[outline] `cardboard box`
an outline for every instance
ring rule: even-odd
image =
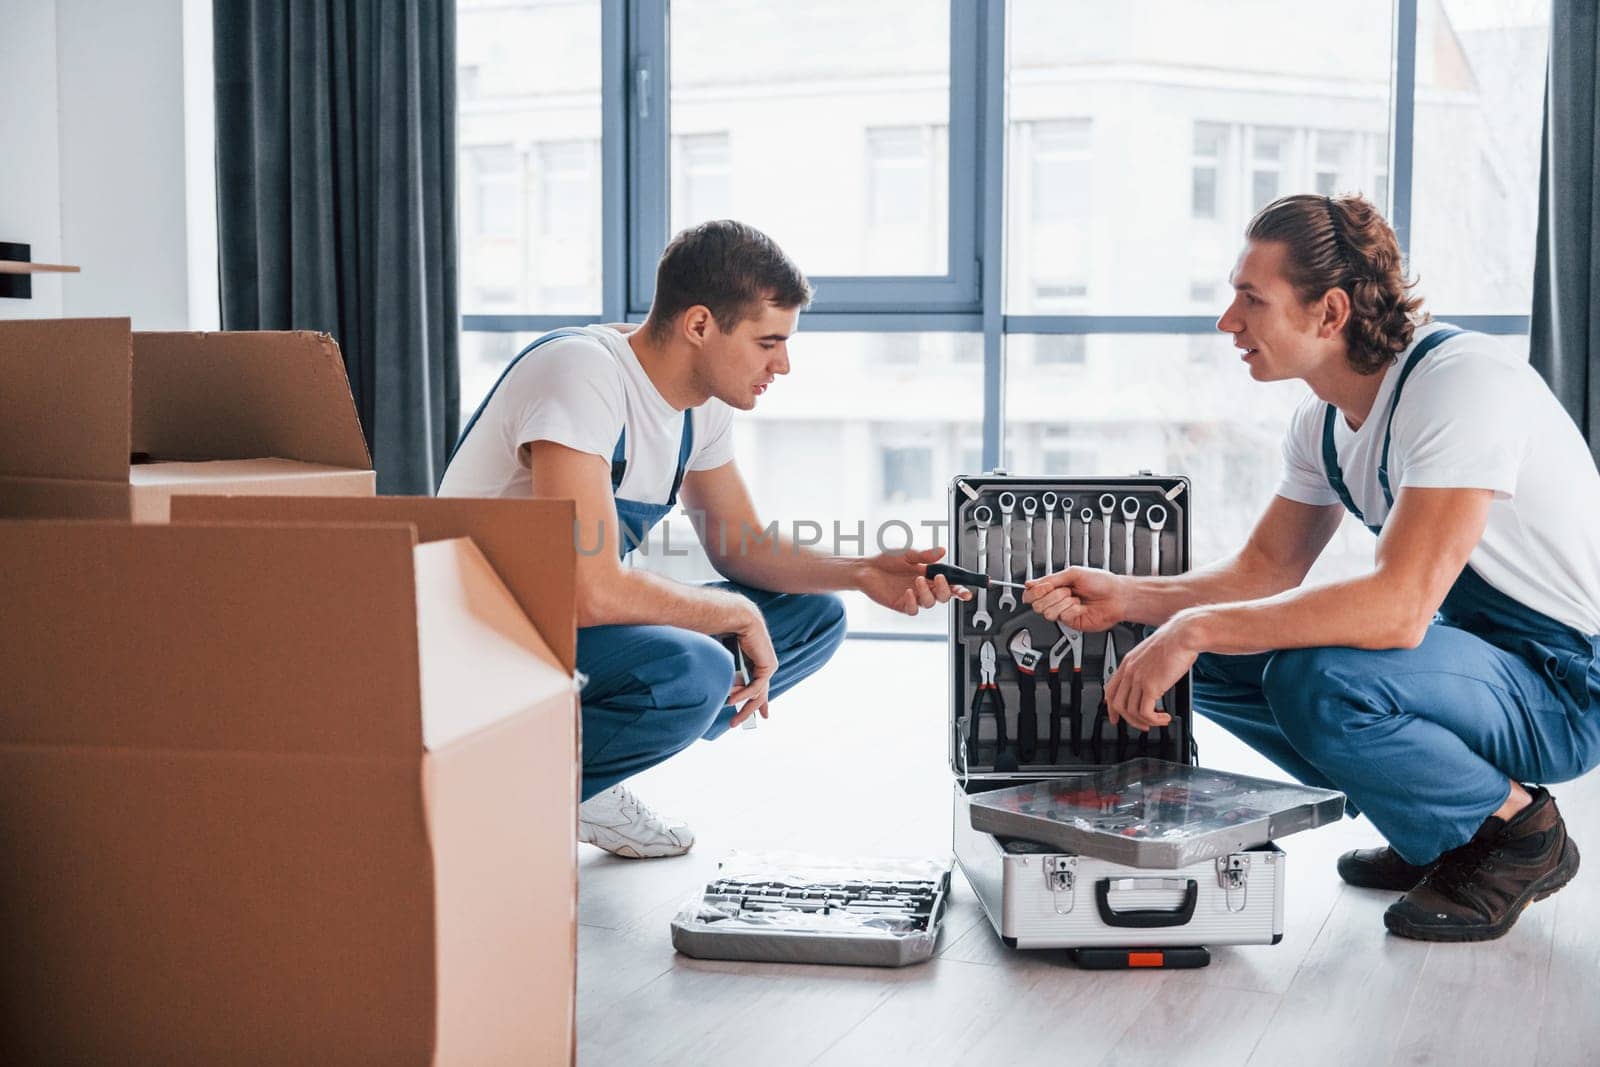
[[[372,496],[376,483],[338,347],[328,335],[305,332],[179,333],[130,333],[128,319],[0,321],[0,516],[129,519],[144,522],[164,522],[174,493],[250,493]]]
[[[204,523],[163,526],[81,522],[0,522],[0,677],[5,677],[0,749],[0,1063],[565,1063],[573,1058],[577,748],[570,502],[411,501],[428,533],[413,522]],[[520,565],[498,575],[474,542],[526,545]],[[381,501],[384,519],[404,517],[406,500]],[[528,621],[521,604],[537,604],[546,635]]]

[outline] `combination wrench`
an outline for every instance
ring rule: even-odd
[[[1167,510],[1163,505],[1155,504],[1148,509],[1146,516],[1150,534],[1150,555],[1149,574],[1153,576],[1161,575],[1161,534],[1167,519]]]
[[[1013,580],[1012,554],[1012,530],[1013,512],[1016,506],[1016,495],[1008,491],[1000,494],[997,501],[1002,516],[1003,542],[1003,564],[1004,580],[1009,581]],[[1001,611],[1010,612],[1016,609],[1017,599],[1009,586],[1002,589],[997,605]]]
[[[1040,505],[1044,511],[1046,526],[1046,548],[1044,558],[1044,573],[1048,575],[1054,572],[1053,561],[1054,522],[1055,509],[1058,503],[1058,497],[1056,493],[1047,491],[1040,496]],[[1070,500],[1068,506],[1070,508]]]
[[[1035,552],[1035,519],[1038,507],[1038,501],[1030,495],[1022,500],[1022,509],[1026,520],[1027,530],[1026,542],[1027,552],[1026,581],[1031,582],[1035,580],[1034,558]]]
[[[1082,561],[1081,566],[1090,567],[1090,535],[1094,512],[1086,506],[1080,510],[1079,516],[1082,527],[1081,534]]]
[[[988,506],[980,505],[973,510],[973,519],[976,525],[978,568],[975,568],[986,576],[989,570],[987,544],[988,529],[993,520],[993,512]],[[986,588],[979,588],[976,595],[976,609],[971,619],[971,625],[975,630],[986,631],[992,627],[993,620],[987,608],[988,593]]]
[[[1098,501],[1103,522],[1102,537],[1102,543],[1103,553],[1102,566],[1106,571],[1111,571],[1111,531],[1112,519],[1116,506],[1116,500],[1112,493],[1106,493],[1101,495]]]
[[[1134,532],[1139,515],[1140,505],[1137,499],[1131,496],[1123,499],[1121,503],[1121,511],[1124,528],[1125,573],[1131,575],[1135,572]]]

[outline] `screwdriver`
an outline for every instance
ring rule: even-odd
[[[993,579],[980,572],[962,569],[948,564],[937,563],[926,565],[926,576],[930,581],[940,576],[945,577],[949,583],[977,589],[986,589],[992,587],[1024,588],[1024,583],[1020,583]]]

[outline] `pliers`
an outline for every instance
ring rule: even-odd
[[[976,760],[980,737],[980,723],[984,710],[992,711],[996,722],[996,743],[994,765],[995,771],[1014,771],[1018,769],[1016,757],[1011,753],[1007,738],[1005,706],[996,682],[997,653],[993,640],[985,640],[980,647],[980,667],[978,684],[975,688],[969,712],[968,760]]]
[[[1105,636],[1105,648],[1102,666],[1099,702],[1093,727],[1091,742],[1093,756],[1096,763],[1105,763],[1102,735],[1103,725],[1109,721],[1109,713],[1106,695],[1106,690],[1117,667],[1117,658],[1113,634],[1109,629]],[[1119,722],[1118,739],[1119,761],[1127,739],[1127,729],[1125,724]]]
[[[1062,635],[1049,649],[1047,678],[1051,701],[1051,715],[1049,733],[1049,758],[1051,763],[1058,763],[1061,737],[1062,701],[1060,667],[1070,652],[1072,660],[1072,679],[1070,687],[1070,740],[1069,756],[1081,759],[1082,731],[1081,713],[1083,636],[1082,632],[1058,621],[1057,625]]]

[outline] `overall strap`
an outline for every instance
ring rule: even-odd
[[[1424,357],[1441,343],[1465,332],[1457,328],[1447,327],[1432,333],[1416,345],[1402,368],[1391,396],[1378,470],[1378,479],[1387,507],[1392,509],[1393,499],[1388,471],[1388,462],[1392,437],[1392,426],[1400,397],[1407,380]],[[1327,404],[1322,439],[1322,456],[1328,481],[1347,510],[1376,534],[1382,528],[1369,523],[1354,502],[1339,466],[1335,443],[1335,422],[1339,412],[1335,405]]]
[[[524,356],[545,343],[562,337],[585,336],[580,329],[557,329],[537,338],[527,345],[508,363],[460,433],[450,453],[447,463],[452,460],[480,419],[492,398],[511,372]]]
[[[675,475],[667,503],[669,507],[675,505],[693,449],[693,430],[692,409],[684,411],[680,446]],[[614,496],[618,491],[626,472],[626,425],[620,434],[612,456],[612,487]]]
[[[1392,427],[1399,398],[1408,378],[1424,356],[1441,343],[1464,332],[1454,328],[1444,328],[1434,332],[1418,343],[1402,369],[1392,396],[1378,470],[1378,478],[1387,507],[1392,508],[1393,502],[1388,471],[1388,462],[1392,437]]]

